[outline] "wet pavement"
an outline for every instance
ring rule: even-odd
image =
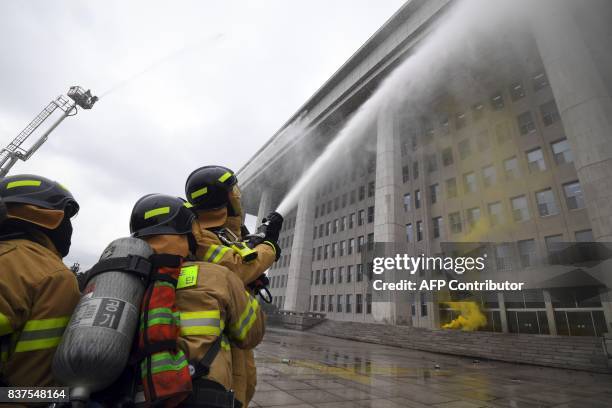
[[[251,407],[316,407],[337,408],[360,407],[385,408],[405,407],[412,408],[472,408],[483,407],[527,408],[544,407],[567,408],[612,408],[612,375],[598,374],[569,370],[478,360],[350,341],[301,332],[269,328],[263,343],[257,348],[258,386]]]

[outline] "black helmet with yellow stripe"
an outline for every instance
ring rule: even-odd
[[[79,210],[79,205],[71,193],[63,186],[57,182],[51,180],[37,175],[26,174],[6,177],[0,181],[0,196],[5,205],[18,204],[33,205],[45,209],[64,211],[65,217],[72,218]]]
[[[192,224],[195,218],[195,214],[191,209],[191,205],[181,198],[162,194],[148,194],[137,201],[132,211],[130,222],[130,231],[134,237],[140,238],[155,235],[183,235],[192,233]]]
[[[227,207],[229,202],[229,195],[233,188],[237,183],[237,179],[233,171],[223,166],[212,165],[199,168],[192,172],[187,179],[185,187],[185,192],[188,200],[196,210],[213,210]]]

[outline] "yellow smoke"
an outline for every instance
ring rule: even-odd
[[[486,316],[481,312],[476,302],[466,301],[460,302],[444,302],[444,304],[448,305],[455,311],[459,312],[461,314],[455,319],[441,327],[445,329],[460,329],[464,331],[473,331],[487,324]]]

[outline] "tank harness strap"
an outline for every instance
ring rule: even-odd
[[[152,272],[150,276],[150,282],[159,281],[163,281],[171,284],[176,288],[178,281],[171,276],[167,274],[162,274],[158,272],[159,268],[165,267],[174,268],[179,268],[182,264],[182,257],[177,255],[165,254],[156,254],[149,256],[152,266]]]
[[[211,365],[219,352],[221,348],[222,336],[218,336],[207,351],[201,360],[200,360],[193,366],[190,366],[190,370],[193,368],[192,378],[196,379],[209,374]]]
[[[102,273],[112,271],[121,271],[131,273],[144,280],[148,280],[152,270],[152,262],[148,259],[144,257],[135,255],[129,255],[126,257],[111,258],[100,261],[91,268],[87,273],[87,283],[96,276]]]

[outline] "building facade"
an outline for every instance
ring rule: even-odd
[[[301,194],[297,207],[288,214],[279,240],[283,255],[269,272],[274,303],[279,309],[320,312],[335,320],[374,321],[437,328],[455,318],[458,312],[428,293],[397,295],[382,303],[372,297],[370,254],[377,243],[393,243],[397,249],[410,254],[442,254],[444,242],[494,242],[497,268],[538,268],[559,242],[612,242],[612,65],[606,44],[584,27],[587,17],[600,16],[593,24],[609,35],[605,21],[612,13],[606,2],[597,2],[586,16],[560,4],[547,14],[546,24],[532,23],[521,48],[493,55],[486,69],[468,77],[470,92],[460,95],[442,87],[423,100],[417,114],[402,104],[381,110],[363,139],[337,160],[342,163]],[[247,211],[260,218],[276,207],[297,179],[375,89],[414,49],[453,2],[412,0],[408,2],[322,86],[287,123],[238,173]],[[607,280],[603,286],[589,285],[571,288],[535,288],[518,292],[480,293],[471,298],[487,317],[486,331],[563,335],[599,335],[612,330],[611,284]],[[298,136],[284,129],[308,111],[308,131]],[[291,166],[298,156],[312,158]],[[284,182],[276,182],[282,173]]]

